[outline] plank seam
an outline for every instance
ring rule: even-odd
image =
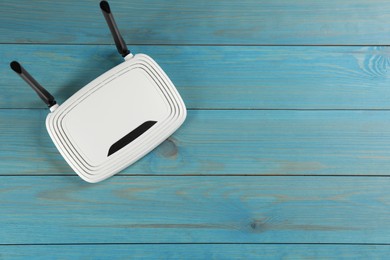
[[[338,108],[326,109],[327,108],[322,109],[322,108],[317,109],[305,108],[301,109],[297,108],[247,108],[188,108],[187,106],[187,111],[317,111],[351,111],[382,111],[387,112],[385,111],[390,111],[390,108],[376,109],[377,108],[357,109],[353,109],[355,108],[349,109],[344,108],[336,109]],[[49,112],[47,108],[27,108],[19,107],[15,108],[9,107],[1,107],[0,110],[40,110],[47,111]]]
[[[193,243],[189,242],[180,242],[176,243],[174,242],[152,243],[154,242],[148,243],[130,243],[123,242],[119,243],[40,243],[32,244],[34,243],[18,244],[20,243],[14,244],[0,244],[0,246],[68,246],[70,245],[75,246],[96,245],[100,246],[101,245],[211,245],[269,245],[344,245],[349,246],[353,245],[358,246],[390,246],[390,243],[303,243],[299,242],[295,243],[282,243],[272,242],[266,243],[236,242],[238,243],[232,242],[197,242]]]
[[[197,44],[175,43],[131,43],[131,42],[126,45],[133,46],[196,46],[209,47],[207,46],[214,47],[212,46],[221,47],[254,47],[380,47],[389,47],[390,44],[379,44],[381,43],[375,44],[239,44],[241,43],[233,44],[220,44],[206,43],[208,44],[201,43]],[[37,43],[30,42],[26,43],[0,42],[0,45],[42,45],[65,46],[115,46],[115,43],[63,43],[35,42]]]
[[[213,174],[170,174],[117,174],[116,177],[175,177],[355,177],[367,177],[386,178],[390,177],[390,175],[334,175],[326,174],[322,175],[290,174]],[[26,174],[2,174],[0,177],[78,177],[77,175],[63,174],[56,174],[58,175],[53,174],[47,175],[49,174],[36,174],[32,175]]]

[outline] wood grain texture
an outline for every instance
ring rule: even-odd
[[[0,186],[0,244],[110,243],[209,243],[213,242],[228,243],[388,243],[390,236],[390,188],[390,179],[385,177],[360,178],[342,177],[282,177],[252,176],[208,177],[204,176],[140,177],[117,176],[98,184],[92,185],[84,182],[77,176],[27,177],[2,176]]]
[[[134,175],[155,175],[309,175],[388,175],[390,168],[390,111],[233,111],[224,111],[189,111],[186,122],[174,135],[145,157],[120,173]],[[2,149],[0,151],[0,175],[53,175],[74,174],[55,148],[46,131],[44,122],[47,110],[4,110],[0,111],[0,141]]]
[[[49,259],[67,258],[120,259],[124,258],[165,259],[319,258],[388,259],[390,240],[390,148],[390,47],[390,2],[383,0],[344,0],[340,1],[284,0],[204,1],[142,0],[138,1],[110,0],[111,5],[121,32],[133,51],[150,55],[160,64],[176,85],[190,111],[183,127],[148,155],[113,178],[98,184],[86,184],[70,169],[51,142],[44,125],[46,110],[40,100],[9,68],[9,61],[19,60],[61,103],[94,78],[121,62],[96,0],[76,1],[0,1],[0,89],[0,259],[24,259],[32,256]]]
[[[224,0],[212,1],[203,0],[197,1],[188,1],[161,0],[129,2],[125,0],[112,0],[111,5],[119,26],[127,42],[131,44],[356,44],[360,45],[365,44],[384,45],[390,43],[390,28],[387,24],[390,19],[390,3],[385,0],[370,0],[319,1],[303,0],[298,1],[282,0],[271,1],[263,0],[259,1],[255,0],[233,1]],[[70,43],[74,44],[87,43],[101,44],[113,43],[98,5],[98,1],[80,1],[72,0],[60,2],[43,0],[37,1],[18,0],[20,1],[0,1],[1,14],[0,21],[0,43]]]
[[[188,108],[231,109],[390,109],[390,47],[263,47],[249,46],[210,47],[202,46],[135,46],[133,51],[146,53],[155,58],[176,85]],[[13,60],[19,60],[41,84],[47,87],[60,103],[65,100],[90,81],[121,62],[114,46],[14,45],[0,45],[0,59],[6,62],[0,64],[0,85],[3,90],[0,99],[0,108],[41,108],[46,107],[30,89],[9,67],[8,63]]]
[[[237,244],[167,244],[129,244],[125,245],[44,245],[0,246],[0,257],[7,259],[22,259],[31,258],[31,256],[40,256],[40,259],[260,259],[333,259],[336,254],[338,259],[369,259],[384,259],[388,257],[390,246],[384,245],[301,245],[299,244],[291,245]]]

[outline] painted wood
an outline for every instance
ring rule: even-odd
[[[40,259],[145,259],[260,259],[319,259],[332,259],[336,256],[340,259],[369,259],[387,259],[390,248],[386,245],[303,245],[297,244],[293,245],[237,244],[151,244],[127,244],[125,245],[44,245],[0,246],[1,256],[5,259],[22,259],[31,258],[31,256],[40,256]]]
[[[386,177],[305,177],[248,176],[212,177],[201,176],[141,177],[117,176],[101,183],[93,185],[83,182],[77,177],[66,176],[38,177],[2,176],[0,184],[0,244],[110,243],[242,243],[389,243],[390,239],[390,179]]]
[[[141,52],[149,54],[162,66],[179,90],[188,108],[237,109],[390,109],[390,73],[389,67],[390,47],[295,47],[217,46],[136,46],[132,49],[137,53]],[[46,107],[30,89],[9,67],[8,62],[18,60],[45,86],[56,96],[57,100],[61,103],[90,81],[121,62],[121,57],[117,54],[114,46],[10,45],[0,45],[0,59],[6,61],[0,64],[0,85],[3,91],[0,100],[0,108],[41,108]]]
[[[220,111],[189,111],[186,122],[175,134],[148,155],[130,167],[124,170],[121,174],[141,175],[289,175],[388,175],[390,170],[390,111],[250,111]],[[48,110],[4,110],[0,111],[0,175],[75,175],[57,151],[45,129],[45,118]]]
[[[86,184],[72,172],[51,143],[44,126],[45,107],[8,67],[9,61],[17,59],[62,102],[88,82],[120,62],[107,27],[98,7],[98,1],[0,1],[0,60],[0,163],[0,258],[30,258],[34,256],[52,258],[157,258],[196,259],[215,258],[231,259],[244,258],[387,258],[390,251],[389,212],[390,196],[388,175],[390,167],[388,143],[390,132],[389,47],[381,47],[390,43],[390,2],[382,0],[304,1],[275,0],[213,1],[140,1],[110,0],[113,10],[124,37],[134,51],[147,53],[156,59],[175,83],[190,110],[187,122],[180,130],[150,154],[118,176],[96,185]]]
[[[209,1],[205,0],[194,1],[154,0],[131,2],[124,0],[112,0],[111,5],[119,26],[127,42],[133,44],[356,44],[360,45],[373,44],[385,45],[390,43],[390,28],[388,24],[390,17],[390,3],[385,0],[342,0],[318,1],[302,0],[298,1],[282,0],[269,1],[261,0],[230,1],[226,0]],[[79,1],[75,0],[63,1],[49,1],[45,0],[35,1],[20,0],[16,1],[0,1],[1,14],[0,21],[0,43],[67,43],[78,44],[83,43],[106,44],[112,41],[98,5],[98,1]]]

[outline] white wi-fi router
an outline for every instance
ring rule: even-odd
[[[67,100],[61,105],[57,104],[53,96],[46,90],[16,61],[11,62],[10,67],[33,88],[50,109],[46,119],[46,126],[49,134],[58,150],[75,172],[87,182],[96,183],[112,176],[135,162],[160,144],[179,128],[186,118],[186,107],[181,97],[170,79],[153,59],[144,54],[131,54],[119,32],[107,1],[100,1],[100,7],[112,34],[119,53],[123,56],[125,61],[100,76],[85,86]]]

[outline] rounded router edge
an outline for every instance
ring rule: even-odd
[[[117,27],[110,7],[107,1],[100,1],[100,7],[112,35],[119,54],[121,54],[125,61],[99,76],[78,91],[59,106],[53,96],[43,87],[16,61],[11,61],[10,66],[37,94],[42,101],[49,107],[50,111],[46,118],[46,127],[50,137],[58,150],[70,167],[84,180],[91,183],[95,183],[106,179],[126,168],[144,156],[160,144],[176,131],[184,123],[187,113],[185,105],[180,95],[172,82],[158,64],[150,57],[144,54],[133,55],[127,47]]]
[[[47,116],[46,125],[48,132],[57,148],[71,167],[80,177],[88,182],[97,182],[112,176],[137,161],[173,134],[182,124],[186,117],[186,109],[184,103],[172,82],[154,60],[145,54],[138,54],[98,77],[77,92]]]

